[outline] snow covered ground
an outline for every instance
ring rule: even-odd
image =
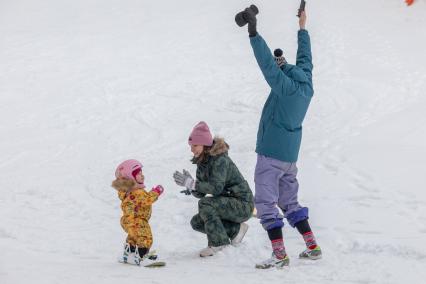
[[[426,1],[419,0],[408,9],[401,0],[323,0],[308,2],[308,25],[313,45],[315,96],[307,116],[299,164],[302,203],[310,208],[312,225],[325,257],[315,263],[297,260],[297,254],[305,247],[301,238],[290,226],[285,227],[285,242],[292,261],[290,269],[261,271],[254,269],[254,263],[269,256],[270,250],[267,236],[256,219],[251,219],[249,231],[241,247],[228,249],[213,258],[199,259],[197,252],[206,245],[206,238],[190,228],[189,221],[197,207],[196,200],[180,194],[172,179],[173,170],[186,168],[194,172],[186,139],[192,127],[201,120],[208,122],[215,133],[224,136],[231,146],[230,154],[254,189],[253,176],[256,156],[254,152],[257,125],[268,90],[254,59],[246,31],[237,27],[233,20],[235,13],[254,2],[260,9],[258,29],[272,48],[281,47],[290,63],[295,59],[298,1],[271,1],[73,0],[0,0],[0,283],[116,283],[133,281],[147,283],[380,283],[423,283],[426,276],[426,196],[424,184],[426,153],[426,96]],[[110,186],[116,165],[127,157],[143,160],[148,186],[163,184],[167,191],[154,206],[152,222],[156,248],[169,265],[163,269],[150,270],[116,263],[125,236],[119,224],[120,210],[116,193]]]

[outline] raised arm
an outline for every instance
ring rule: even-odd
[[[248,31],[251,45],[253,49],[256,60],[268,84],[275,93],[286,95],[291,95],[295,92],[297,88],[292,80],[284,74],[275,61],[269,48],[263,38],[257,33],[257,21],[256,16],[259,11],[256,6],[253,5],[236,15],[236,21],[239,26],[242,26],[248,23]]]
[[[139,204],[142,206],[149,206],[153,204],[158,198],[160,194],[158,191],[152,190],[148,192],[143,191],[139,191],[135,198],[134,202],[137,204]]]
[[[275,61],[271,51],[262,37],[258,34],[255,36],[250,38],[251,45],[253,49],[255,57],[260,68],[263,74],[265,79],[273,91],[280,94],[287,95],[291,95],[295,92],[297,88],[292,80],[287,76],[284,73],[280,68]]]
[[[306,21],[306,13],[307,12],[303,11],[299,19],[299,23],[300,29],[298,32],[298,47],[296,61],[296,65],[302,69],[307,75],[310,80],[312,80],[312,71],[313,67],[312,60],[312,54],[311,50],[310,37],[307,30],[305,29]]]

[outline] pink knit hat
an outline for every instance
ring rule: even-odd
[[[201,121],[194,127],[192,131],[188,140],[189,145],[199,145],[210,146],[213,144],[213,140],[212,135],[207,124],[203,121]]]

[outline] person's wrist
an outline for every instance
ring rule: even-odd
[[[162,186],[158,186],[154,188],[153,187],[152,191],[155,192],[160,196],[163,192],[164,190]]]
[[[188,189],[192,189],[194,188],[193,184],[194,186],[194,180],[190,178],[188,178],[185,183],[185,187]]]
[[[256,36],[257,34],[257,28],[256,24],[250,24],[249,22],[248,30],[249,36],[252,37]]]

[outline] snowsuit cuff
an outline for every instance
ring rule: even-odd
[[[267,219],[265,220],[261,220],[261,223],[263,227],[266,231],[276,228],[281,228],[285,225],[284,224],[282,220],[283,219]]]
[[[309,218],[309,214],[308,209],[307,207],[302,207],[302,208],[296,211],[291,213],[286,217],[290,225],[294,228],[296,223],[305,220]]]

